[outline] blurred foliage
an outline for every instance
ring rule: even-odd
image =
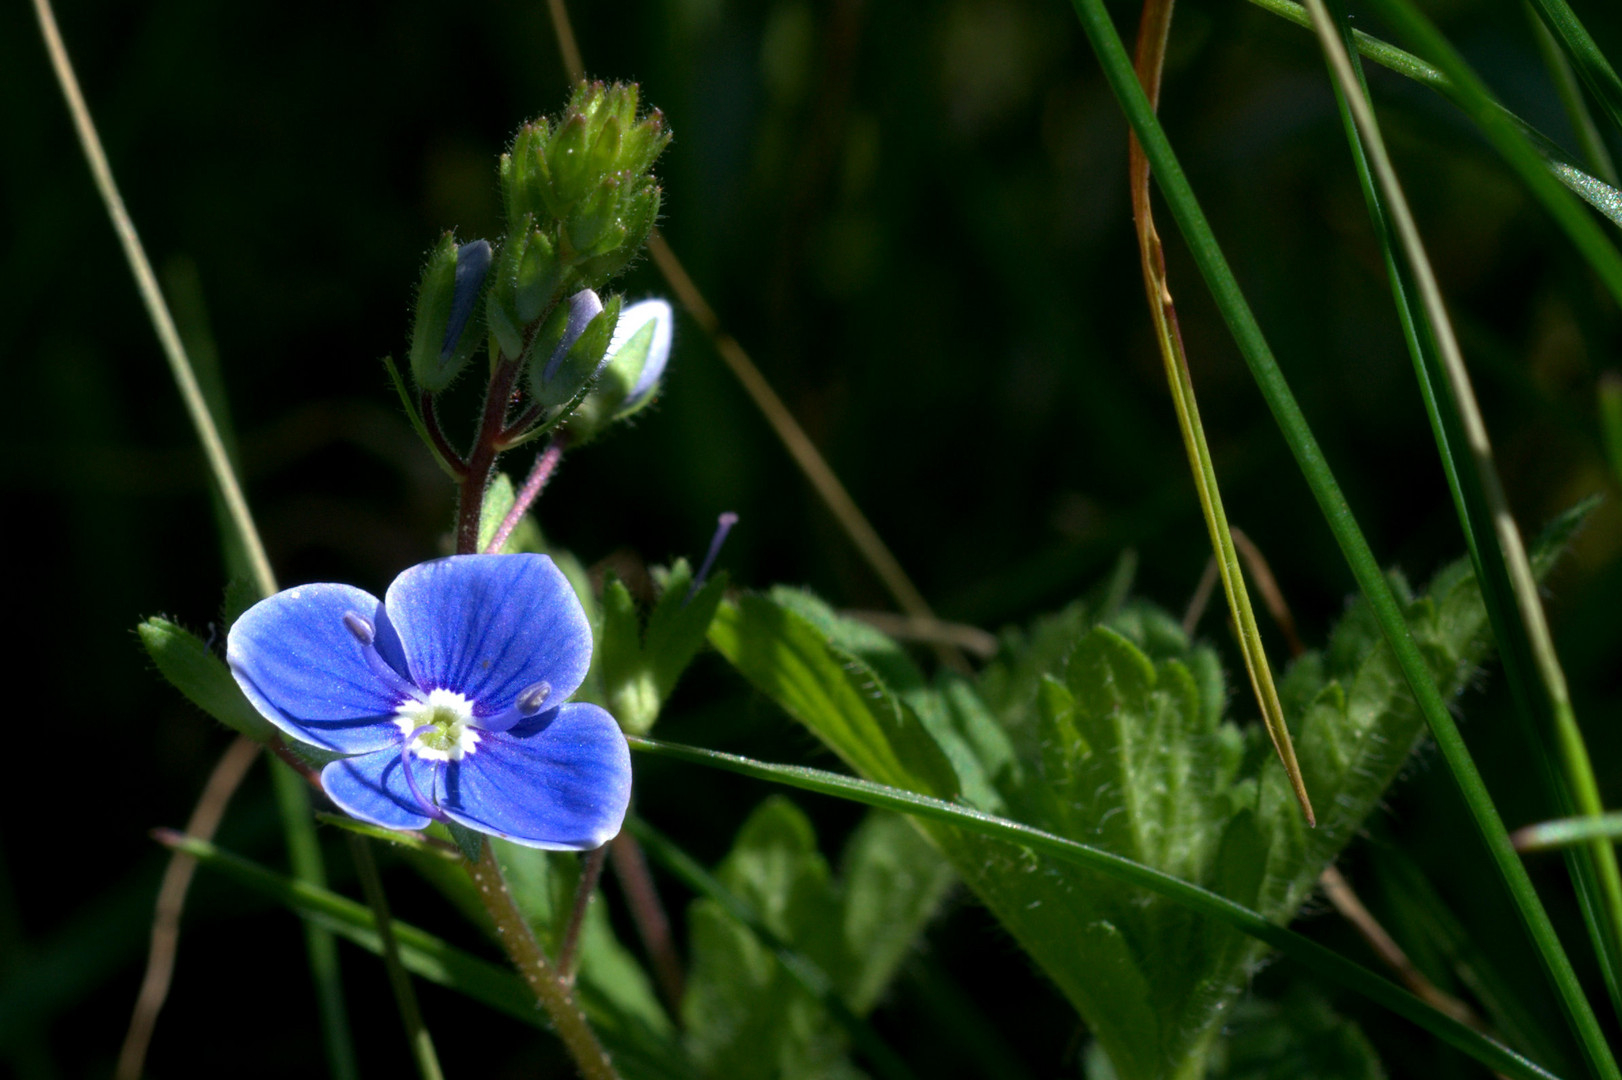
[[[1125,126],[1065,5],[1051,0],[945,0],[937,4],[670,1],[574,7],[590,72],[638,81],[676,134],[662,161],[664,231],[733,334],[747,346],[941,614],[993,629],[1065,607],[1127,547],[1139,553],[1138,594],[1180,608],[1209,554],[1144,310],[1125,187]],[[403,419],[377,359],[406,349],[413,281],[439,235],[493,236],[503,214],[493,161],[524,119],[560,107],[567,88],[543,4],[221,5],[67,5],[58,14],[137,226],[169,283],[195,277],[197,302],[178,311],[188,341],[213,341],[236,420],[249,494],[283,581],[344,580],[379,591],[400,568],[441,551],[452,492]],[[129,625],[159,611],[209,637],[224,582],[200,460],[59,104],[26,6],[0,9],[0,192],[8,423],[4,478],[17,572],[7,596],[31,622],[21,665],[73,757],[17,766],[16,814],[0,827],[0,1048],[23,1077],[106,1074],[133,999],[158,864],[147,827],[182,823],[227,735],[154,677]],[[1173,29],[1162,112],[1173,141],[1377,554],[1419,581],[1462,548],[1316,48],[1307,34],[1243,3],[1183,0]],[[1616,363],[1619,321],[1574,254],[1457,114],[1428,91],[1372,70],[1381,117],[1462,334],[1516,513],[1531,524],[1597,490],[1610,496],[1551,585],[1554,626],[1610,805],[1617,802],[1618,727],[1622,520],[1596,417],[1596,384]],[[568,460],[539,506],[547,537],[651,596],[640,567],[700,553],[720,509],[743,514],[722,560],[735,582],[807,584],[842,608],[884,607],[885,598],[691,321],[680,322],[664,396],[635,426]],[[224,1060],[242,1075],[285,1074],[320,1054],[296,924],[226,884],[202,877],[195,888],[174,990],[151,1053],[154,1076]],[[1167,236],[1169,270],[1229,516],[1266,552],[1308,641],[1323,641],[1352,583],[1177,239]],[[929,933],[929,961],[950,986],[893,992],[873,1021],[922,1075],[977,1075],[974,1029],[939,1011],[964,998],[1034,1075],[1078,1073],[1073,1012],[973,905],[960,905]],[[1544,985],[1448,783],[1422,756],[1374,827],[1424,869],[1438,903],[1515,989]],[[812,753],[808,740],[713,659],[700,658],[666,705],[662,736],[787,761]],[[1512,109],[1575,148],[1519,5],[1452,0],[1431,10]],[[710,864],[720,860],[760,785],[639,759],[638,811]],[[423,999],[451,1071],[563,1075],[554,1046],[430,986]],[[1511,826],[1544,815],[1500,687],[1461,698],[1467,736]],[[367,1073],[407,1068],[381,969],[351,950],[344,969]],[[1392,1076],[1469,1075],[1456,1057],[1353,1001],[1333,1001],[1361,1024]],[[237,796],[221,843],[276,863],[271,792],[261,773]],[[1582,936],[1557,859],[1533,864],[1568,942]],[[857,824],[853,808],[798,799],[828,852]],[[1622,57],[1622,9],[1588,1],[1580,13],[1610,57]],[[441,901],[402,887],[390,894],[401,917],[436,928],[453,923]],[[1528,1022],[1563,1044],[1564,1029],[1540,992],[1526,988]],[[1335,919],[1306,928],[1356,956],[1361,946]],[[1400,901],[1371,888],[1375,911],[1403,936]],[[626,281],[631,299],[663,289],[645,262]],[[1236,656],[1214,619],[1204,633],[1232,672]],[[1355,844],[1345,860],[1354,884],[1372,858]],[[1283,976],[1262,971],[1254,994],[1269,1001]],[[678,917],[688,894],[661,877]],[[336,844],[333,887],[351,886]]]

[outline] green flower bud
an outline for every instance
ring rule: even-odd
[[[594,134],[586,117],[577,113],[565,119],[553,134],[546,148],[545,166],[550,172],[549,205],[556,217],[563,218],[570,207],[587,193],[596,177],[593,158],[589,153]]]
[[[477,346],[480,334],[467,332],[467,327],[477,309],[477,301],[491,262],[491,246],[483,239],[458,246],[453,234],[447,232],[430,255],[419,286],[410,355],[411,374],[418,388],[430,393],[442,392],[457,377]]]
[[[532,344],[529,376],[532,396],[555,420],[558,412],[569,408],[590,388],[602,367],[620,313],[621,298],[612,296],[605,306],[593,291],[587,289],[579,292],[557,307],[543,325]]]
[[[520,357],[524,352],[526,322],[519,317],[517,307],[517,282],[519,274],[519,265],[525,250],[525,234],[519,233],[508,238],[501,250],[486,301],[486,322],[492,343],[491,352],[510,358]]]
[[[635,85],[594,83],[578,84],[563,115],[554,123],[539,121],[522,127],[501,162],[500,176],[509,229],[514,234],[542,233],[552,252],[534,252],[535,265],[524,269],[525,282],[538,282],[523,309],[508,307],[504,313],[515,326],[523,327],[527,312],[543,310],[563,288],[599,287],[628,263],[644,243],[659,210],[659,189],[648,171],[671,138],[657,110],[638,120],[639,92]]]
[[[599,255],[583,259],[576,263],[576,279],[581,285],[598,288],[616,276],[642,249],[656,219],[660,201],[660,190],[648,180],[646,189],[628,200],[621,200],[622,216],[615,222],[617,244]]]
[[[656,395],[671,351],[674,321],[673,310],[666,300],[654,298],[639,302],[625,309],[615,325],[604,365],[595,385],[568,422],[570,435],[577,444],[590,440],[615,421],[627,418],[651,402]]]
[[[520,322],[526,325],[538,318],[553,302],[567,275],[567,268],[557,256],[555,244],[540,230],[530,229],[524,234],[518,234],[515,243],[521,246],[521,252],[517,260],[515,280],[515,312]]]
[[[639,123],[627,126],[621,140],[618,165],[620,169],[640,175],[646,173],[659,155],[670,142],[671,136],[665,125],[663,114],[655,108]]]
[[[516,230],[527,214],[532,216],[537,224],[554,220],[547,208],[544,194],[550,183],[545,151],[551,132],[545,119],[523,125],[515,137],[509,151],[501,157],[499,172],[504,204],[509,230]]]
[[[573,209],[566,222],[567,237],[573,250],[582,258],[590,258],[608,253],[619,247],[626,238],[626,230],[620,219],[621,194],[630,178],[624,174],[609,174]]]

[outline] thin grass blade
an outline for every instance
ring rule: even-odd
[[[1622,838],[1622,812],[1613,811],[1602,815],[1554,820],[1523,827],[1511,835],[1517,850],[1524,852],[1542,851],[1587,844],[1595,840],[1613,843]]]
[[[1147,100],[1102,0],[1071,0],[1073,8],[1134,131],[1141,140],[1161,190],[1222,313],[1351,570],[1399,664],[1498,869],[1545,964],[1565,1010],[1597,1071],[1608,1077],[1620,1076],[1573,968],[1523,865],[1514,851],[1501,818],[1406,625],[1391,589],[1274,357],[1176,157]],[[1538,178],[1556,184],[1545,171]]]
[[[1392,165],[1360,71],[1347,44],[1350,34],[1344,11],[1331,14],[1327,0],[1308,0],[1348,127],[1348,137],[1392,281],[1394,297],[1407,334],[1420,387],[1511,687],[1540,771],[1557,804],[1595,815],[1603,812],[1591,763],[1576,723],[1522,537],[1507,506],[1488,437],[1458,341],[1407,201]],[[1615,974],[1622,969],[1622,877],[1613,848],[1597,840],[1580,854],[1572,873],[1613,1004],[1622,1015],[1622,992]],[[1563,773],[1551,767],[1543,742],[1551,730],[1562,753]],[[1400,263],[1393,254],[1399,246],[1405,255]]]
[[[1587,105],[1575,70],[1552,32],[1528,2],[1525,7],[1539,54],[1549,72],[1566,116],[1591,171],[1613,187],[1619,183],[1613,159]]]
[[[1157,893],[1196,912],[1220,920],[1273,947],[1323,977],[1355,991],[1411,1021],[1504,1076],[1549,1078],[1554,1075],[1506,1046],[1462,1024],[1366,968],[1219,895],[1123,857],[990,814],[898,788],[807,767],[766,763],[721,752],[629,735],[631,749],[707,766],[943,823],[1025,847],[1035,853],[1082,866]]]
[[[1577,164],[1558,143],[1494,100],[1491,106],[1511,123],[1532,145],[1550,173],[1564,185],[1618,226],[1622,226],[1622,194],[1613,183],[1590,174]],[[1359,30],[1353,30],[1353,42],[1358,53],[1370,61],[1431,88],[1463,108],[1458,89],[1438,68],[1397,46]],[[1249,0],[1253,4],[1305,29],[1311,29],[1311,20],[1305,8],[1291,0]]]
[[[1179,425],[1227,602],[1236,626],[1242,657],[1266,730],[1309,826],[1316,821],[1272,674],[1221,497],[1220,489],[1199,412],[1190,370],[1167,276],[1163,248],[1154,222],[1149,189],[1150,167],[1135,134],[1129,143],[1129,182],[1147,299]],[[1152,108],[1156,105],[1175,0],[1145,0],[1134,66]]]
[[[1555,36],[1559,38],[1583,82],[1594,95],[1601,108],[1618,131],[1622,133],[1622,81],[1587,30],[1565,0],[1532,0]]]
[[[1409,0],[1372,0],[1371,6],[1441,72],[1452,89],[1452,99],[1469,117],[1563,230],[1614,298],[1622,303],[1622,254],[1586,212],[1577,204],[1550,171],[1522,126],[1496,103],[1484,83],[1429,20]]]

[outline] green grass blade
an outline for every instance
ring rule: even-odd
[[[215,414],[224,402],[208,400],[124,203],[57,26],[49,0],[34,0],[34,7],[46,47],[96,187],[114,229],[206,459],[217,495],[225,507],[229,531],[222,539],[228,564],[238,560],[251,568],[254,584],[262,596],[276,592],[276,581],[234,467],[223,430],[230,430]],[[329,1061],[337,1080],[349,1080],[357,1075],[331,938],[319,927],[308,927],[307,941],[321,1009]],[[278,796],[290,851],[303,852],[294,859],[319,873],[320,857],[309,816],[308,798],[301,785],[295,793],[287,784],[302,785],[302,781],[276,770]]]
[[[1620,1077],[1573,968],[1523,865],[1514,851],[1501,818],[1410,633],[1395,598],[1232,273],[1186,177],[1137,80],[1129,58],[1101,0],[1072,0],[1072,6],[1134,131],[1143,144],[1158,183],[1203,276],[1306,479],[1416,699],[1496,865],[1541,956],[1574,1028],[1603,1076]],[[1559,187],[1540,167],[1537,177]]]
[[[1504,1076],[1548,1078],[1553,1075],[1524,1057],[1423,1002],[1395,984],[1315,942],[1271,922],[1258,913],[1207,890],[1115,854],[980,811],[885,785],[806,767],[766,763],[716,751],[630,736],[631,749],[707,766],[947,824],[1018,845],[1047,856],[1087,868],[1156,893],[1201,914],[1222,921],[1275,948],[1321,976],[1364,995],[1425,1029]]]
[[[1587,213],[1574,200],[1548,168],[1521,125],[1495,102],[1485,85],[1431,22],[1406,0],[1372,0],[1373,9],[1403,35],[1442,73],[1452,90],[1452,99],[1471,119],[1557,222],[1618,302],[1622,302],[1622,255]]]
[[[255,892],[284,905],[304,918],[380,956],[383,948],[372,911],[363,905],[305,881],[286,877],[201,840],[165,831],[156,835],[168,847],[191,854],[201,864],[220,871]],[[403,967],[423,979],[450,988],[500,1012],[542,1029],[547,1025],[545,1015],[535,1007],[534,999],[518,974],[467,953],[412,925],[392,920]]]
[[[1149,168],[1138,144],[1134,140],[1129,151],[1129,186],[1149,309],[1186,453],[1214,553],[1216,565],[1236,630],[1241,653],[1264,726],[1309,826],[1317,823],[1245,582],[1202,423],[1185,348],[1167,276],[1163,248],[1155,226],[1149,188]],[[1157,100],[1173,8],[1172,0],[1151,0],[1145,6],[1139,33],[1137,60],[1139,81],[1146,87],[1152,105]]]
[[[1614,69],[1565,0],[1533,0],[1553,34],[1559,38],[1580,76],[1618,131],[1622,131],[1622,83]]]
[[[337,1080],[358,1080],[359,1072],[349,1026],[335,943],[331,933],[321,925],[305,923],[306,950],[322,1022],[323,1043],[330,1073]],[[292,768],[278,759],[271,759],[270,764],[277,803],[288,849],[289,863],[298,882],[313,889],[323,889],[325,885],[324,865],[315,831],[306,782]]]
[[[1493,100],[1491,106],[1531,142],[1549,172],[1572,191],[1622,228],[1622,193],[1611,183],[1585,172],[1559,144]],[[1458,90],[1443,72],[1431,64],[1390,43],[1359,30],[1353,30],[1353,39],[1357,52],[1368,60],[1431,88],[1463,107]],[[1311,20],[1304,7],[1292,0],[1249,0],[1253,4],[1305,29],[1311,29]]]
[[[854,1013],[835,989],[832,979],[815,963],[776,935],[765,923],[757,911],[678,846],[639,817],[628,817],[624,827],[639,841],[646,852],[698,894],[712,900],[741,925],[747,928],[777,959],[785,971],[841,1025],[878,1075],[896,1080],[911,1080],[915,1075],[902,1058],[882,1040],[866,1021]]]
[[[409,1052],[422,1080],[443,1080],[443,1074],[431,1036],[424,1022],[413,986],[401,960],[400,951],[381,878],[367,840],[353,833],[347,838],[364,896],[373,914],[381,948],[381,954],[406,1032]]]
[[[1619,183],[1614,162],[1584,98],[1575,70],[1554,35],[1528,2],[1525,7],[1539,53],[1549,73],[1570,125],[1592,172],[1614,187]]]
[[[136,285],[205,454],[211,476],[227,506],[236,537],[254,571],[256,582],[266,595],[275,591],[274,577],[217,423],[209,407],[133,222],[129,216],[61,38],[49,0],[33,0],[43,38],[96,187],[122,247]]]
[[[1393,283],[1393,290],[1414,355],[1417,376],[1506,671],[1534,752],[1542,759],[1544,733],[1553,730],[1562,752],[1563,775],[1546,766],[1541,771],[1558,804],[1596,816],[1603,811],[1592,766],[1569,700],[1564,675],[1555,654],[1532,568],[1500,483],[1486,428],[1437,282],[1389,156],[1361,74],[1346,43],[1351,34],[1343,12],[1331,17],[1325,0],[1308,0],[1344,112],[1355,124],[1348,134]],[[1574,878],[1614,1006],[1622,1014],[1622,994],[1615,975],[1622,966],[1622,874],[1613,848],[1597,840],[1576,856],[1587,865],[1574,867]],[[1392,255],[1398,241],[1406,257],[1402,265]]]

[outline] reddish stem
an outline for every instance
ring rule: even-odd
[[[467,462],[450,444],[443,432],[437,414],[436,398],[423,390],[419,397],[419,410],[423,423],[431,438],[437,451],[459,476],[466,476]]]
[[[504,449],[508,448],[521,438],[526,432],[530,428],[540,420],[545,411],[542,405],[534,404],[524,412],[503,432],[499,441],[500,446]]]
[[[622,831],[610,843],[610,854],[616,875],[647,954],[650,959],[659,988],[673,1016],[679,1017],[684,990],[683,966],[675,948],[670,922],[659,897],[641,847],[629,831]]]
[[[504,429],[518,367],[517,361],[503,359],[497,365],[488,384],[479,432],[467,462],[467,472],[461,483],[456,532],[456,554],[477,554],[481,514],[486,488],[499,453],[498,444]]]
[[[557,968],[561,979],[568,987],[573,985],[579,958],[579,941],[587,909],[597,886],[609,847],[604,845],[583,853],[580,879],[578,883],[570,916],[558,953]]]
[[[485,549],[486,553],[500,553],[509,537],[546,485],[560,462],[567,445],[566,437],[560,434],[554,437],[537,458],[527,479],[516,496],[513,504]]]

